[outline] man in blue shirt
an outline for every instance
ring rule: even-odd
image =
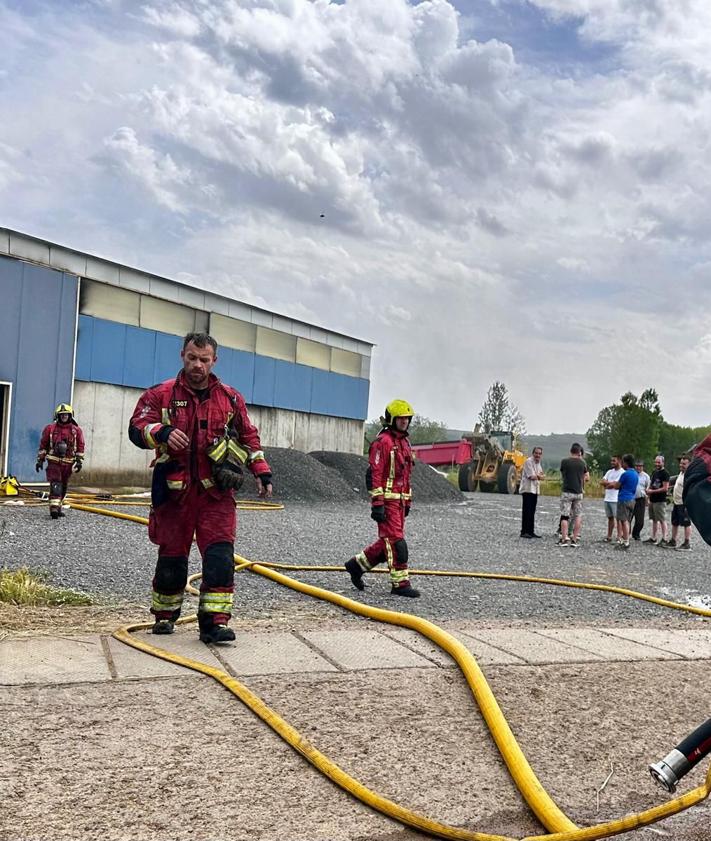
[[[617,481],[609,484],[619,489],[616,514],[621,535],[621,539],[615,548],[628,551],[630,545],[629,541],[630,535],[630,524],[634,511],[634,502],[639,476],[634,468],[635,464],[634,456],[626,453],[622,458],[622,464],[624,471]]]

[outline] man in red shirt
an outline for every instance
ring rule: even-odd
[[[50,489],[49,494],[50,515],[52,519],[57,519],[65,516],[62,509],[72,471],[78,472],[82,469],[85,445],[83,432],[74,418],[72,405],[63,402],[55,408],[54,421],[43,429],[35,467],[36,472],[40,472],[47,460],[46,474]]]
[[[364,589],[363,574],[382,561],[386,560],[390,573],[391,593],[398,596],[419,597],[420,592],[410,584],[408,572],[408,549],[404,534],[404,522],[410,511],[411,499],[410,477],[414,459],[408,438],[408,430],[414,411],[408,402],[397,398],[389,403],[381,420],[383,428],[371,446],[369,453],[369,466],[366,476],[366,482],[371,499],[371,517],[378,525],[378,540],[350,559],[345,565],[355,587],[360,590]]]
[[[155,617],[153,634],[171,634],[181,609],[188,572],[188,558],[194,535],[203,560],[198,617],[201,641],[211,643],[230,642],[236,637],[227,624],[231,616],[234,585],[234,542],[236,534],[236,513],[234,493],[242,484],[244,466],[255,476],[259,496],[272,496],[272,473],[262,451],[258,430],[250,421],[243,396],[211,373],[217,360],[217,342],[206,333],[190,333],[185,337],[182,352],[183,368],[176,377],[148,389],[139,399],[129,425],[129,438],[137,447],[157,450],[153,463],[152,504],[149,520],[149,539],[160,547],[153,584],[152,611]]]

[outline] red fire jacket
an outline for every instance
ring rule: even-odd
[[[155,449],[157,454],[152,466],[161,464],[165,467],[168,490],[179,493],[195,482],[199,482],[213,494],[225,495],[213,486],[212,477],[213,462],[207,457],[207,450],[219,441],[229,429],[234,431],[240,446],[248,452],[247,466],[256,477],[272,473],[262,451],[258,430],[250,421],[243,396],[231,387],[223,383],[213,374],[209,375],[208,396],[203,401],[186,385],[182,370],[175,379],[168,380],[149,389],[139,399],[129,425],[129,438],[137,446],[144,449]],[[172,429],[181,429],[190,439],[190,445],[182,451],[169,450],[166,441]]]
[[[383,429],[371,445],[369,453],[370,493],[372,506],[379,506],[390,500],[401,500],[408,506],[411,499],[410,477],[414,460],[407,432],[403,433],[389,428]]]
[[[84,456],[85,443],[82,429],[73,420],[65,424],[54,422],[46,426],[43,430],[41,437],[39,450],[37,456],[38,461],[46,458],[49,462],[71,464],[76,460],[81,460]],[[66,454],[62,457],[55,455],[55,447],[61,442],[65,442],[67,446]]]

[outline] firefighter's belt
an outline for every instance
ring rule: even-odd
[[[49,454],[46,457],[48,461],[51,461],[57,463],[70,464],[74,464],[74,456],[68,457],[61,457]]]

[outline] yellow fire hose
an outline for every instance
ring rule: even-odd
[[[374,608],[327,590],[303,583],[282,574],[277,569],[344,572],[340,566],[302,566],[253,562],[236,555],[236,570],[247,569],[300,592],[333,603],[362,616],[418,631],[452,656],[464,675],[495,742],[523,798],[548,832],[544,835],[528,836],[520,841],[595,841],[655,823],[701,802],[711,794],[711,766],[702,785],[657,807],[591,827],[579,828],[558,807],[537,778],[516,740],[475,658],[458,640],[431,622],[409,614]],[[367,805],[400,822],[436,837],[469,841],[517,841],[507,836],[493,835],[443,824],[405,808],[367,788],[329,760],[240,682],[221,670],[166,651],[134,638],[131,632],[150,628],[152,622],[121,627],[112,636],[124,643],[154,656],[192,669],[214,678],[237,697],[289,744],[331,780]],[[610,592],[711,618],[711,610],[683,605],[630,590],[605,585],[492,573],[412,570],[417,575],[438,575],[507,580],[572,587]],[[70,507],[147,524],[146,518],[72,502]],[[198,593],[191,585],[200,575],[189,578],[187,590],[194,594]],[[197,616],[180,619],[179,624],[195,621]]]

